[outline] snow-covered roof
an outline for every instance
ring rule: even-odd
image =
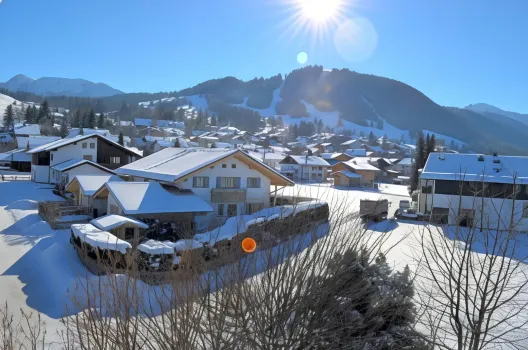
[[[15,128],[14,133],[15,131],[15,135],[41,135],[40,130],[40,125],[38,124],[27,124],[29,125],[22,126],[18,128]]]
[[[19,147],[24,148],[28,146],[29,143],[29,149],[32,149],[39,146],[52,142],[62,139],[60,137],[56,136],[43,136],[33,135],[31,136],[17,136],[16,138],[18,146]]]
[[[285,158],[285,160],[290,158],[296,162],[298,164],[304,165],[319,166],[325,166],[330,167],[330,164],[323,159],[323,158],[315,156],[306,156],[290,155]]]
[[[152,119],[136,118],[134,120],[134,124],[137,126],[152,126]]]
[[[153,255],[172,254],[174,253],[174,249],[172,247],[168,246],[163,243],[159,241],[153,240],[152,239],[138,245],[137,248],[140,251],[147,254]]]
[[[329,175],[331,176],[335,176],[337,174],[341,174],[347,177],[348,178],[361,178],[361,175],[350,171],[338,171],[331,174]]]
[[[106,183],[110,181],[124,181],[116,175],[108,175],[77,175],[67,184],[66,189],[69,190],[70,185],[76,180],[85,196],[91,196]]]
[[[361,162],[359,161],[354,158],[355,159],[353,159],[343,163],[355,170],[372,171],[380,171],[378,168],[372,165],[367,162]]]
[[[57,171],[66,171],[73,168],[86,164],[96,167],[111,174],[115,174],[113,173],[115,172],[99,164],[93,162],[89,160],[81,159],[72,159],[55,165],[51,167],[53,169]]]
[[[105,136],[110,134],[110,131],[106,129],[99,129],[83,128],[83,133],[84,135],[97,134]],[[80,135],[80,128],[72,128],[66,137],[67,138],[72,138]]]
[[[132,126],[133,124],[133,122],[131,121],[120,121],[119,124],[121,126]]]
[[[471,154],[437,153],[431,153],[419,178],[426,179],[465,181],[479,181],[499,183],[507,183],[528,184],[528,157],[514,156],[499,156]]]
[[[163,241],[162,243],[170,247],[171,247],[177,252],[185,251],[194,249],[203,248],[203,243],[197,241],[192,239],[181,239],[175,242],[167,241]]]
[[[126,224],[145,229],[149,227],[148,225],[138,220],[114,214],[103,216],[96,219],[91,220],[91,224],[98,228],[102,230],[111,230],[118,227],[122,226]]]
[[[32,155],[27,153],[27,150],[24,148],[20,149],[18,149],[13,152],[11,160],[15,162],[31,162],[32,160]]]
[[[37,147],[27,152],[31,154],[46,151],[51,151],[68,145],[77,142],[94,137],[102,139],[120,149],[125,150],[130,153],[133,153],[138,156],[142,156],[141,155],[103,136],[98,134],[91,134],[87,135],[79,135],[75,137],[62,139]]]
[[[224,149],[231,148],[231,144],[224,142],[216,142],[214,143],[216,147],[217,148]]]
[[[169,213],[204,212],[209,212],[213,211],[210,205],[199,197],[190,192],[181,192],[176,188],[172,188],[169,186],[163,186],[157,182],[107,182],[106,186],[119,204],[125,215],[144,214]]]
[[[361,157],[365,157],[367,153],[366,149],[346,149],[344,153],[348,154],[346,155]]]
[[[156,143],[161,147],[173,147],[175,146],[175,142],[174,141],[164,140],[156,140],[155,143]]]
[[[404,158],[398,161],[392,163],[402,165],[408,166],[411,166],[413,162],[412,158]]]
[[[358,141],[359,140],[353,139],[346,141],[342,143],[341,144],[341,145],[346,146],[347,146],[354,143]]]
[[[280,174],[275,170],[238,149],[231,149],[189,148],[166,148],[151,155],[116,169],[117,174],[128,175],[169,182],[174,182],[194,172],[206,167],[210,164],[236,154],[242,155],[256,162],[273,174],[281,178],[288,185],[293,184],[290,180]]]
[[[93,247],[97,247],[101,249],[105,249],[117,251],[122,252],[120,253],[125,254],[127,249],[131,249],[132,248],[131,244],[118,238],[110,233],[105,231],[103,231],[90,224],[71,224],[71,229],[74,235],[84,242],[88,244]]]
[[[337,152],[338,153],[323,153],[319,154],[319,158],[320,157],[326,160],[332,160],[339,157],[340,156],[344,154],[344,155],[348,156],[348,159],[350,159],[350,155],[349,155],[345,153],[341,153]]]

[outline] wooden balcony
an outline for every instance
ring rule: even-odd
[[[246,201],[246,189],[237,189],[219,188],[215,188],[211,190],[211,203],[238,203]]]

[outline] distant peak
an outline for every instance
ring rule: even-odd
[[[26,75],[22,74],[17,74],[8,81],[9,82],[17,82],[28,81],[32,81],[35,80],[31,78]]]

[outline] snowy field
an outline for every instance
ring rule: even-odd
[[[52,230],[37,214],[38,201],[62,200],[52,194],[50,186],[36,184],[29,181],[7,181],[0,184],[0,302],[7,301],[11,309],[16,311],[20,308],[26,311],[40,312],[48,327],[49,340],[57,340],[56,330],[61,329],[59,318],[72,314],[83,305],[72,305],[71,298],[79,282],[94,281],[98,278],[88,272],[79,260],[69,243],[70,230]],[[400,201],[409,199],[406,186],[380,184],[378,188],[366,188],[358,189],[336,188],[327,184],[298,184],[293,187],[280,190],[283,195],[317,198],[328,202],[333,215],[345,216],[357,213],[360,199],[388,199],[391,204],[388,217],[392,217]],[[416,233],[425,227],[422,223],[387,220],[377,224],[369,224],[369,234],[374,239],[382,235],[389,235],[384,248],[392,248],[387,256],[388,262],[398,270],[408,265],[413,269],[415,264],[412,256],[420,249]],[[443,231],[439,228],[438,233],[440,238]],[[528,274],[528,270],[523,264],[524,272]],[[145,285],[139,282],[145,288],[153,288]],[[481,250],[473,254],[482,254]],[[254,273],[260,272],[257,267]],[[418,280],[414,283],[425,283]],[[449,236],[451,232],[444,232]]]

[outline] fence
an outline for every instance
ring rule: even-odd
[[[0,177],[1,181],[17,181],[21,180],[26,181],[30,181],[31,179],[31,175],[29,174],[0,174]]]

